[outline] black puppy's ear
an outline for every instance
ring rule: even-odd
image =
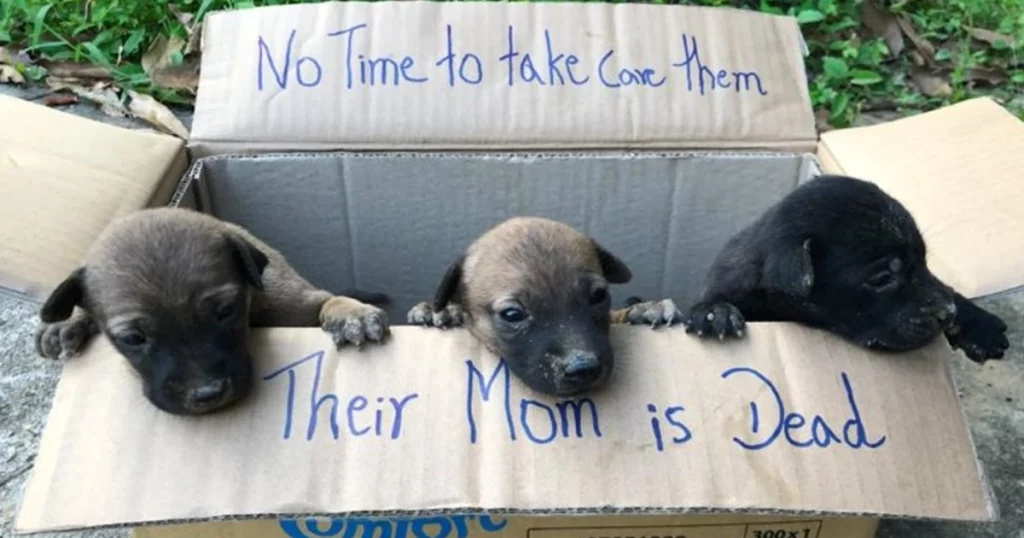
[[[246,279],[252,286],[258,290],[263,290],[262,274],[269,261],[266,255],[248,241],[241,237],[235,234],[227,234],[227,240],[230,246],[235,253],[241,265]]]
[[[83,266],[74,271],[54,289],[41,308],[40,313],[40,319],[45,323],[53,323],[65,320],[71,317],[75,306],[80,306],[84,303],[85,293],[84,282],[85,270]]]
[[[595,241],[591,240],[597,253],[600,264],[605,277],[609,283],[616,284],[621,284],[629,282],[632,278],[632,273],[626,264]]]
[[[815,277],[811,255],[811,239],[807,238],[802,243],[789,244],[781,248],[773,249],[766,255],[762,270],[761,285],[766,288],[777,290],[795,297],[804,297],[808,296],[813,286]]]
[[[461,281],[462,273],[462,267],[465,259],[465,255],[458,258],[447,270],[440,283],[436,291],[433,303],[433,307],[435,311],[439,311],[445,308],[451,299],[456,295]]]

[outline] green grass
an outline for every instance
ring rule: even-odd
[[[908,38],[900,55],[892,56],[884,41],[862,25],[860,1],[840,0],[715,0],[699,2],[654,1],[654,3],[677,3],[730,6],[798,17],[811,51],[807,64],[813,103],[818,110],[827,111],[829,124],[838,127],[849,125],[863,110],[894,109],[909,113],[933,108],[979,95],[993,95],[1024,119],[1024,0],[900,0],[881,4],[886,10],[911,22],[919,35],[936,49],[933,82],[949,84],[947,90],[929,97],[913,83],[914,47]],[[184,102],[189,96],[154,85],[139,63],[150,44],[160,36],[186,38],[187,31],[167,3],[138,0],[0,0],[0,45],[26,50],[33,58],[86,63],[107,67],[118,85],[153,94],[164,101]],[[302,2],[298,0],[179,0],[174,4],[179,12],[194,14],[196,20],[213,10]],[[981,28],[1009,36],[1009,42],[987,43],[971,37],[969,28]],[[47,74],[41,68],[28,66],[25,75],[38,80]],[[183,61],[179,53],[171,58],[172,64]]]

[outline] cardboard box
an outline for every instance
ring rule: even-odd
[[[370,3],[353,2],[266,8],[210,15],[204,30],[203,68],[190,148],[197,157],[171,200],[245,225],[287,255],[297,269],[322,287],[381,289],[396,298],[390,314],[399,323],[412,301],[430,297],[446,266],[478,233],[511,214],[557,217],[586,231],[629,262],[636,280],[612,291],[619,300],[631,293],[691,301],[715,252],[729,236],[798,184],[818,174],[817,154],[826,170],[865,170],[920,217],[934,271],[972,296],[1018,287],[1024,277],[1023,238],[1017,151],[1024,127],[989,100],[972,101],[886,126],[832,133],[816,142],[803,68],[800,32],[793,19],[725,9],[649,5]],[[759,323],[743,341],[711,346],[679,332],[615,326],[616,372],[607,391],[560,401],[531,393],[464,332],[395,327],[388,345],[337,352],[317,328],[254,330],[252,344],[260,382],[244,406],[198,420],[168,416],[145,403],[128,368],[103,338],[66,366],[15,528],[22,532],[128,525],[141,537],[428,536],[627,536],[868,538],[880,516],[988,521],[998,513],[960,409],[947,361],[962,360],[943,340],[897,359],[856,348],[831,335],[789,324]],[[975,261],[999,253],[1000,267]]]

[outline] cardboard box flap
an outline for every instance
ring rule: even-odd
[[[67,363],[17,521],[19,532],[237,516],[320,514],[375,514],[478,510],[520,513],[676,513],[698,509],[898,516],[976,520],[991,519],[994,511],[946,363],[958,359],[943,342],[900,357],[869,354],[824,333],[790,324],[752,324],[747,340],[709,344],[679,331],[617,326],[612,331],[618,366],[607,390],[571,400],[554,400],[529,391],[465,332],[395,327],[391,343],[338,353],[320,329],[259,329],[252,334],[257,386],[244,405],[200,419],[162,414],[142,398],[135,376],[104,338],[94,341],[87,354]]]
[[[844,173],[872,181],[906,205],[918,223],[929,249],[929,264],[936,274],[968,297],[977,297],[1024,286],[1024,179],[1024,124],[989,98],[979,98],[908,118],[874,126],[829,132],[822,135],[819,153],[826,171]]]
[[[0,184],[0,287],[37,298],[47,293],[77,266],[89,245],[112,218],[154,204],[166,204],[175,184],[187,165],[183,141],[172,137],[111,126],[10,97],[0,95]]]
[[[676,6],[555,3],[328,2],[213,13],[205,21],[201,78],[191,139],[198,154],[257,150],[401,148],[762,148],[813,151],[816,135],[803,64],[803,41],[795,19],[732,9]]]

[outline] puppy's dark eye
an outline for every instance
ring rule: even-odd
[[[236,307],[234,303],[229,303],[219,307],[216,312],[217,319],[220,321],[223,321],[231,317],[235,312]]]
[[[498,312],[501,319],[509,323],[517,323],[525,320],[527,316],[525,311],[516,307],[509,307]]]
[[[599,288],[592,291],[590,297],[590,302],[594,305],[598,305],[604,303],[609,297],[607,290],[603,288]]]
[[[146,337],[142,332],[135,330],[131,331],[128,331],[121,333],[116,336],[117,340],[124,345],[131,347],[137,347],[146,343]]]
[[[866,285],[871,288],[876,290],[887,289],[898,283],[895,278],[890,272],[882,272],[871,277],[866,281]]]

